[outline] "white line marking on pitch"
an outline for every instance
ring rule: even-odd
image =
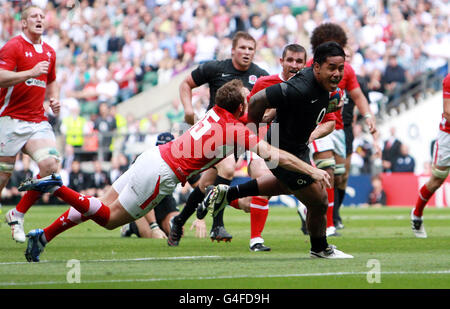
[[[287,274],[283,275],[279,274],[273,275],[251,275],[229,276],[192,277],[170,278],[159,278],[137,279],[104,280],[82,280],[82,283],[115,283],[138,282],[147,282],[170,281],[202,280],[234,279],[259,278],[276,278],[299,277],[310,277],[333,276],[356,275],[367,275],[367,272],[336,272],[332,273],[314,273],[292,274]],[[399,275],[434,274],[442,275],[450,274],[450,270],[444,270],[440,271],[414,271],[410,272],[404,271],[394,272],[396,271],[388,272],[381,272],[381,275]],[[45,285],[68,284],[64,281],[49,281],[47,282],[27,282],[23,283],[13,282],[0,282],[0,286],[18,286],[41,285]]]
[[[143,258],[121,259],[109,259],[87,260],[81,260],[79,261],[84,263],[107,262],[117,262],[138,261],[143,261],[166,260],[177,260],[202,259],[207,258],[205,259],[214,258],[223,258],[220,256],[180,256],[178,257],[153,257]],[[26,262],[0,262],[0,266],[3,265],[13,265],[30,264],[32,263]],[[45,263],[59,263],[63,262],[65,263],[68,261],[52,261],[44,260],[39,262],[40,264]]]

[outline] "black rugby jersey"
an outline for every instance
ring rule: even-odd
[[[210,92],[210,102],[208,108],[208,110],[214,106],[215,98],[217,90],[226,83],[234,79],[240,79],[248,90],[251,91],[258,77],[262,76],[269,75],[266,71],[260,68],[260,67],[253,63],[251,65],[247,71],[239,71],[233,66],[231,58],[219,61],[217,60],[209,61],[199,65],[196,69],[192,71],[191,75],[197,86],[207,83],[209,84]]]
[[[274,85],[266,88],[266,95],[271,107],[276,108],[277,113],[274,126],[270,130],[270,142],[275,145],[277,136],[273,136],[276,134],[275,126],[279,124],[279,148],[292,153],[298,156],[308,149],[308,141],[311,133],[322,120],[326,112],[329,102],[329,92],[320,86],[314,76],[312,68],[310,67],[304,69],[287,81],[280,84]]]

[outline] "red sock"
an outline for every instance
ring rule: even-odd
[[[327,228],[330,227],[334,226],[333,219],[334,198],[334,188],[327,188],[328,198],[327,220]]]
[[[88,219],[80,214],[80,213],[72,207],[64,213],[56,220],[49,226],[44,229],[44,235],[47,242],[49,242],[55,237],[66,230],[71,228]]]
[[[250,207],[251,231],[251,238],[261,237],[262,232],[264,228],[268,214],[269,208],[269,201],[260,197],[252,197]]]
[[[238,202],[239,200],[237,199],[232,201],[231,201],[229,205],[239,210],[240,208]]]
[[[434,193],[435,192],[430,192],[426,186],[427,185],[423,185],[420,190],[419,193],[416,204],[413,214],[418,217],[422,217],[424,208],[425,208],[428,201]]]
[[[108,223],[110,214],[110,208],[102,204],[100,200],[94,197],[89,196],[85,196],[65,186],[61,186],[58,190],[55,191],[54,195],[60,198],[67,203],[74,207],[78,212],[99,224],[99,225],[104,226]]]
[[[16,206],[16,210],[21,213],[25,214],[37,200],[39,200],[42,195],[42,192],[36,191],[27,191]],[[38,173],[37,178],[37,180],[41,178],[39,174]]]

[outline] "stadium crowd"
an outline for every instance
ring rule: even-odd
[[[349,33],[348,51],[351,56],[351,63],[357,74],[366,78],[372,110],[376,115],[383,104],[388,104],[417,82],[423,74],[447,67],[450,44],[450,8],[445,0],[390,1],[372,0],[246,0],[184,0],[84,0],[80,1],[62,0],[35,0],[30,2],[45,8],[47,29],[43,39],[57,51],[57,80],[60,85],[61,113],[56,119],[49,110],[48,115],[57,135],[61,136],[65,146],[62,167],[67,183],[79,191],[94,195],[111,183],[128,167],[134,158],[127,149],[138,142],[153,144],[159,129],[158,124],[162,117],[167,117],[173,127],[184,121],[183,108],[177,99],[166,115],[154,114],[144,115],[139,119],[118,113],[115,106],[136,94],[161,84],[169,83],[176,74],[209,60],[227,58],[231,49],[231,37],[238,31],[247,31],[258,41],[255,62],[270,73],[280,72],[278,59],[284,46],[289,43],[297,43],[305,47],[311,56],[309,37],[315,27],[325,21],[341,24]],[[383,171],[399,171],[414,170],[414,159],[408,154],[407,145],[399,146],[395,155],[389,158],[385,141],[389,137],[380,137],[375,143],[365,138],[363,127],[356,125],[352,173],[368,173],[374,175]],[[20,10],[25,1],[0,1],[0,47],[12,36],[20,33]],[[3,201],[15,201],[19,194],[14,188],[19,180],[32,171],[27,158],[21,157],[16,166],[16,175],[2,194]],[[208,91],[201,88],[197,94],[196,109],[199,115],[206,111]],[[80,163],[92,162],[89,174],[80,168]],[[105,163],[112,167],[108,173],[101,171]],[[111,131],[119,134],[112,137]]]

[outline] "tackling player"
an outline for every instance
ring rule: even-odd
[[[285,169],[307,174],[311,181],[321,186],[329,185],[328,174],[305,163],[293,155],[268,144],[257,136],[237,119],[243,114],[246,104],[242,89],[244,85],[238,79],[227,83],[217,91],[214,107],[198,122],[182,135],[169,143],[149,149],[140,155],[129,169],[115,181],[106,194],[100,198],[85,196],[62,185],[61,177],[56,174],[40,179],[28,179],[21,184],[19,190],[37,190],[43,192],[49,192],[73,206],[44,230],[36,228],[28,233],[29,238],[25,256],[28,261],[38,262],[46,244],[59,234],[70,228],[90,219],[107,229],[113,229],[136,220],[150,211],[166,196],[172,194],[177,184],[184,183],[190,178],[218,163],[238,147],[243,150],[253,150],[263,157],[278,161]]]
[[[227,82],[237,78],[242,81],[246,89],[250,92],[258,77],[268,75],[268,73],[252,62],[256,51],[256,41],[252,36],[245,32],[239,31],[234,36],[232,42],[231,59],[209,61],[200,65],[194,70],[187,77],[180,85],[180,98],[185,110],[185,121],[189,124],[194,125],[194,114],[192,106],[192,89],[207,83],[210,89],[210,99],[208,110],[214,106],[216,91]],[[236,160],[234,155],[232,155],[222,161],[213,168],[202,174],[197,188],[191,193],[181,214],[174,219],[174,233],[169,236],[168,245],[173,246],[178,245],[180,228],[196,210],[198,204],[201,203],[205,195],[205,188],[210,185],[225,184],[230,184],[233,178],[236,167]],[[219,241],[223,240],[229,241],[233,238],[225,229],[223,219],[223,214],[224,210],[220,210],[214,219],[210,234],[211,239]]]
[[[439,130],[433,151],[432,174],[429,180],[420,188],[419,193],[415,207],[411,210],[411,222],[414,235],[419,238],[427,238],[427,234],[424,227],[423,218],[423,212],[429,199],[431,198],[434,193],[443,183],[449,174],[450,166],[450,74],[448,74],[443,81],[443,110],[442,119],[439,125]]]
[[[45,14],[40,7],[32,5],[24,9],[21,14],[22,33],[8,41],[0,51],[0,189],[0,193],[9,180],[13,171],[17,153],[21,151],[27,154],[37,162],[39,169],[38,178],[47,176],[57,171],[60,156],[56,148],[55,136],[47,118],[44,114],[44,100],[47,95],[51,109],[55,114],[59,114],[60,106],[55,68],[56,56],[55,52],[49,45],[42,41],[42,37],[45,27]],[[22,197],[17,206],[6,214],[6,222],[10,225],[13,239],[19,242],[25,242],[25,235],[23,227],[24,215],[33,204],[41,197],[42,193],[35,191],[29,191]]]

